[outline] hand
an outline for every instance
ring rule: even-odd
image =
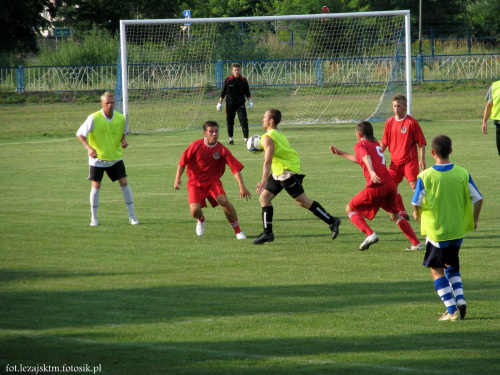
[[[88,151],[88,155],[93,158],[97,158],[97,152],[93,148],[89,146]]]
[[[487,124],[483,123],[482,128],[483,135],[484,134],[488,134],[487,129]]]
[[[253,108],[253,101],[251,100],[250,99],[247,106],[248,110],[249,110]]]
[[[180,188],[181,182],[180,180],[176,180],[174,183],[174,189],[178,190]]]
[[[251,199],[251,194],[245,186],[241,187],[240,188],[240,198],[245,198],[248,202],[248,199]]]
[[[330,149],[331,153],[338,155],[339,155],[340,150],[336,147],[332,145],[331,144]]]
[[[128,147],[128,145],[129,145],[127,141],[122,141],[122,148],[124,148],[124,149]]]
[[[260,194],[264,189],[266,185],[266,183],[267,181],[263,182],[259,182],[256,187],[256,190],[257,194]]]
[[[371,172],[370,173],[371,181],[374,183],[379,183],[377,184],[381,183],[381,180],[377,174],[373,171]]]
[[[217,111],[222,111],[223,107],[222,101],[219,101],[216,107],[217,109]]]

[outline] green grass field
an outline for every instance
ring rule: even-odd
[[[478,230],[468,235],[461,252],[462,274],[468,306],[467,319],[459,322],[437,322],[445,308],[435,292],[429,270],[422,266],[423,252],[403,251],[409,242],[383,211],[370,223],[381,239],[366,252],[356,250],[364,237],[350,222],[343,211],[350,198],[365,186],[360,166],[328,153],[330,143],[349,151],[355,143],[353,124],[306,127],[290,126],[282,129],[301,156],[307,194],[343,220],[338,238],[332,242],[327,226],[284,194],[275,199],[275,242],[255,247],[250,241],[261,232],[260,208],[257,194],[248,202],[238,197],[237,183],[228,171],[223,180],[228,195],[238,212],[241,225],[249,240],[237,241],[220,208],[206,209],[206,234],[197,238],[194,219],[189,216],[184,174],[182,190],[172,189],[178,158],[190,142],[202,136],[201,129],[129,136],[124,156],[140,226],[130,226],[119,186],[104,179],[99,212],[100,227],[90,228],[88,165],[85,151],[73,134],[96,105],[51,104],[44,106],[0,106],[0,206],[2,217],[0,244],[0,372],[7,373],[24,366],[61,366],[74,366],[72,374],[83,368],[103,374],[405,374],[486,375],[498,373],[500,364],[499,260],[498,256],[500,205],[496,199],[500,186],[493,124],[487,137],[480,132],[484,90],[480,92],[427,94],[415,97],[414,114],[420,120],[428,141],[442,132],[454,140],[452,161],[469,169],[485,200]],[[252,193],[261,176],[262,156],[251,154],[242,146],[240,128],[236,128],[237,144],[231,149],[244,165],[243,176]],[[408,206],[412,195],[406,183],[399,186]],[[383,123],[376,123],[376,136],[381,138]],[[260,134],[262,129],[252,126],[251,134]],[[434,164],[428,148],[427,165]],[[411,224],[419,234],[419,225],[412,220]],[[222,142],[227,142],[223,126]]]

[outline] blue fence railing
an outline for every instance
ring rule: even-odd
[[[102,91],[115,89],[117,78],[117,65],[64,66],[24,66],[0,68],[0,91],[23,93],[32,92]],[[424,82],[437,81],[493,80],[500,79],[500,54],[427,55],[423,54],[412,57],[412,80],[419,85]],[[171,64],[166,63],[131,65],[129,69],[129,89],[150,89],[184,87],[183,88],[197,87],[201,84],[220,88],[228,70],[228,61],[219,61],[196,64],[182,63],[184,70],[190,73],[182,75],[176,71],[179,63]],[[307,84],[322,85],[325,81],[325,75],[328,64],[321,59],[312,59],[305,61],[297,68],[296,60],[279,60],[247,61],[245,74],[251,86],[285,86]],[[341,63],[347,67],[345,71],[352,71],[350,65],[363,66],[363,60],[372,66],[381,67],[390,63],[386,57],[372,58],[342,59]],[[329,82],[333,84],[352,84],[349,77],[340,75],[336,77],[329,74]],[[296,69],[288,75],[271,75],[276,71],[284,72],[288,69]],[[169,81],[161,87],[155,85],[159,77]],[[279,64],[280,69],[263,68]],[[395,77],[397,81],[405,77]]]

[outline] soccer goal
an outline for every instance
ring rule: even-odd
[[[120,54],[117,72],[117,109],[125,114],[132,132],[152,131],[199,127],[207,120],[214,120],[225,126],[225,112],[216,112],[216,106],[224,79],[231,74],[231,66],[235,61],[241,64],[242,74],[249,82],[254,107],[248,114],[250,124],[260,124],[264,111],[274,107],[283,111],[283,124],[325,124],[371,120],[381,120],[388,116],[391,98],[395,91],[407,94],[408,110],[411,114],[411,46],[409,20],[410,11],[387,11],[334,14],[226,18],[143,20],[120,20]]]

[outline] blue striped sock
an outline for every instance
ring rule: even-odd
[[[445,269],[446,278],[447,278],[455,296],[456,301],[461,300],[465,301],[461,276],[459,271],[455,270],[454,267],[451,266]]]
[[[449,314],[453,314],[457,311],[457,307],[454,299],[452,289],[446,277],[442,277],[435,280],[434,279],[434,283],[437,293],[442,300],[445,305],[447,309]]]

